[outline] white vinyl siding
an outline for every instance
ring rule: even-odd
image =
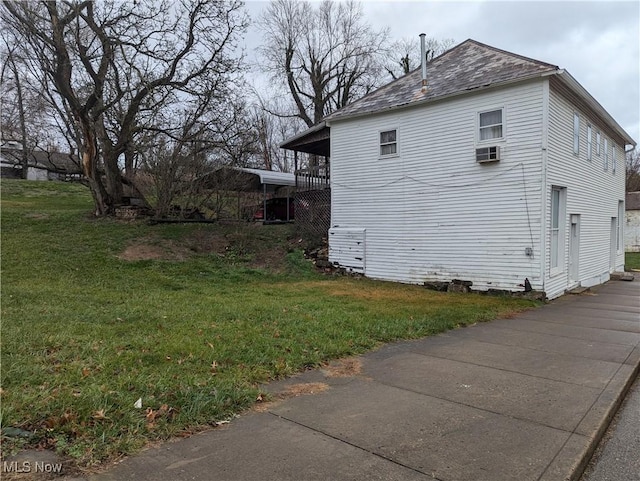
[[[603,165],[607,165],[614,133],[599,118],[586,112],[580,111],[582,117],[580,136],[586,139],[588,123],[601,134],[603,163],[587,161],[586,148],[579,152],[579,156],[575,156],[572,143],[574,132],[572,120],[579,107],[565,97],[558,85],[550,80],[549,119],[547,156],[547,190],[546,231],[551,232],[551,186],[556,185],[566,187],[566,212],[580,215],[580,232],[579,253],[580,265],[578,282],[585,287],[608,281],[611,262],[611,218],[618,217],[618,200],[624,197],[624,179],[619,175],[614,176],[604,171]],[[553,298],[562,294],[575,283],[569,278],[567,269],[560,274],[551,276],[551,237],[548,233],[546,247],[549,257],[546,262],[545,291],[548,297]],[[563,257],[559,262],[569,265],[569,243],[565,243]],[[616,255],[615,264],[620,269],[624,263],[624,254]],[[596,149],[598,141],[596,135]],[[565,225],[569,225],[566,218]]]
[[[374,278],[420,284],[429,281],[459,279],[473,281],[473,290],[490,288],[519,290],[527,277],[535,289],[542,289],[540,261],[541,232],[542,160],[542,80],[486,92],[471,94],[435,103],[331,123],[332,201],[332,229],[366,229],[365,275]],[[500,147],[500,162],[482,164],[475,161],[476,148],[480,135],[480,113],[496,111],[502,105],[502,138],[482,142]],[[401,135],[401,147],[395,162],[373,162],[379,155],[379,145],[366,141],[390,125],[396,125]],[[527,248],[533,249],[533,255],[527,255]]]

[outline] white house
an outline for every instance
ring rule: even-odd
[[[55,152],[51,152],[39,149],[35,149],[27,151],[27,180],[36,180],[40,181],[53,180],[79,180],[82,176],[82,172],[78,158],[72,154],[67,154]],[[0,176],[4,178],[22,178],[23,160],[23,153],[22,146],[19,142],[13,141],[3,141],[0,147]]]
[[[425,68],[413,71],[328,116],[321,125],[308,131],[317,138],[319,130],[328,131],[331,172],[331,227],[329,233],[329,258],[332,262],[372,278],[419,284],[437,281],[461,280],[471,284],[471,289],[523,291],[527,278],[532,288],[554,298],[577,286],[587,287],[607,281],[612,272],[624,269],[624,149],[636,143],[565,69],[468,40],[431,61]],[[284,143],[283,147],[303,151],[304,133]]]
[[[640,252],[640,192],[631,192],[626,194],[625,201],[625,251],[630,252]]]

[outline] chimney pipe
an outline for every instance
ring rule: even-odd
[[[426,51],[425,40],[426,34],[421,32],[420,36],[421,56],[422,80],[422,87],[421,89],[423,93],[427,91],[427,80],[426,57]]]

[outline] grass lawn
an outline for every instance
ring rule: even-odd
[[[90,217],[92,201],[84,187],[72,184],[2,180],[2,280],[1,415],[3,455],[22,446],[48,447],[72,458],[78,467],[86,467],[135,451],[151,441],[192,433],[251,407],[260,393],[260,383],[344,356],[360,353],[392,340],[424,336],[463,325],[509,315],[532,306],[533,302],[508,298],[433,292],[422,287],[319,274],[303,257],[289,226],[189,224],[151,225]],[[134,407],[141,398],[142,408]]]
[[[640,269],[640,252],[626,252],[625,255],[625,269]]]

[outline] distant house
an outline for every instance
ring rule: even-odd
[[[79,180],[82,176],[82,171],[78,158],[71,154],[66,154],[41,150],[31,150],[27,152],[27,180]],[[19,143],[11,141],[4,142],[0,148],[0,174],[2,178],[22,178],[23,160],[23,152]]]
[[[630,252],[640,252],[640,192],[632,192],[626,194],[625,209],[625,251]]]
[[[611,273],[624,268],[624,159],[626,146],[635,146],[635,141],[567,71],[556,66],[508,52],[468,39],[427,64],[425,79],[420,68],[337,111],[309,131],[308,143],[304,132],[281,144],[285,148],[330,156],[331,174],[331,225],[329,233],[329,261],[369,277],[415,284],[461,280],[478,290],[498,289],[518,292],[529,284],[552,299],[577,286],[591,286],[607,281]]]

